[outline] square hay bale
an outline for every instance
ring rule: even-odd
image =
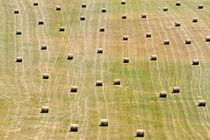
[[[77,92],[78,90],[78,86],[71,86],[70,92]]]
[[[97,80],[95,85],[98,86],[103,86],[103,81],[99,80]]]
[[[22,62],[23,60],[23,58],[21,57],[16,57],[15,62]]]
[[[128,35],[124,35],[123,38],[124,41],[128,41],[129,37]]]
[[[78,124],[71,124],[70,126],[70,130],[68,131],[74,132],[78,132],[78,126],[79,128]]]
[[[106,8],[102,8],[101,12],[102,10],[102,13],[106,13],[107,11],[107,9]]]
[[[61,11],[61,7],[60,6],[56,6],[55,10],[56,8],[56,11]]]
[[[67,56],[67,60],[73,60],[73,54],[68,54]]]
[[[103,54],[103,48],[98,48],[97,51],[98,54]]]
[[[104,27],[100,27],[99,32],[105,32],[105,28]]]
[[[180,27],[181,25],[181,23],[179,22],[175,22],[175,27]]]
[[[40,113],[49,113],[49,107],[47,106],[42,106],[41,109]]]
[[[199,100],[197,104],[197,106],[201,107],[205,107],[206,105],[206,100]]]
[[[41,45],[40,50],[47,50],[47,45]]]
[[[152,33],[151,32],[147,32],[149,33],[146,33],[146,38],[151,38],[152,37]]]
[[[42,75],[42,79],[49,79],[49,74],[46,73]]]
[[[163,11],[168,11],[168,7],[163,7]]]
[[[173,93],[180,93],[180,87],[173,87],[172,92]]]
[[[16,35],[22,35],[22,32],[19,30],[17,30],[16,33]]]
[[[142,14],[141,17],[142,18],[147,18],[147,15],[146,14]]]
[[[114,85],[121,85],[121,80],[119,79],[114,79]]]
[[[125,0],[121,0],[121,4],[124,5],[126,4],[126,1]]]
[[[108,126],[109,124],[108,119],[101,119],[100,124],[100,126]]]
[[[33,6],[38,6],[38,2],[33,2]]]
[[[191,39],[186,39],[185,42],[185,44],[191,44],[192,43]]]
[[[129,59],[130,58],[127,57],[123,58],[123,63],[129,63]]]
[[[43,25],[44,23],[44,21],[43,20],[39,20],[38,23],[38,25]]]
[[[82,6],[82,8],[86,8],[87,6],[87,5],[83,3]]]
[[[170,41],[168,40],[164,40],[163,43],[165,45],[170,45]]]
[[[16,9],[12,12],[15,14],[19,14],[19,10],[17,9]]]
[[[181,2],[176,2],[176,6],[181,6]]]
[[[192,22],[198,22],[198,19],[197,18],[193,18]]]
[[[166,91],[160,91],[159,96],[161,98],[166,98],[167,96],[167,95]]]
[[[210,42],[210,36],[207,36],[205,39],[206,42]]]
[[[201,4],[199,4],[198,7],[198,9],[203,9],[205,7]]]
[[[152,61],[156,61],[157,59],[157,55],[152,55],[150,59]]]
[[[80,19],[81,20],[86,20],[86,17],[85,16],[81,16]]]
[[[65,31],[65,27],[60,27],[59,30],[59,32],[64,32]]]
[[[144,130],[140,129],[137,129],[136,132],[136,137],[144,137],[144,132],[145,134]]]
[[[199,60],[197,59],[193,59],[192,64],[193,65],[199,65]]]
[[[126,15],[122,15],[121,19],[122,18],[123,19],[127,19],[127,16]]]

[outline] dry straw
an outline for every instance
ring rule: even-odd
[[[165,45],[170,45],[170,41],[168,40],[164,40],[163,43]]]
[[[73,54],[68,54],[67,56],[67,60],[73,60]]]
[[[41,109],[40,113],[49,113],[49,107],[47,106],[42,106]]]
[[[40,50],[47,50],[47,46],[45,45],[41,45]]]
[[[167,95],[166,91],[160,91],[159,96],[161,98],[166,98],[167,96]]]
[[[152,33],[151,32],[147,32],[149,33],[146,33],[146,38],[151,38],[152,37]]]
[[[49,74],[45,73],[42,75],[42,79],[49,79]]]
[[[78,86],[71,86],[70,92],[77,92],[78,90]]]
[[[145,134],[144,130],[140,129],[137,129],[136,132],[136,137],[144,137],[144,132]]]
[[[123,63],[129,63],[129,59],[130,58],[127,57],[123,58]]]
[[[60,6],[56,6],[56,11],[61,11],[61,7]]]
[[[100,124],[100,126],[108,126],[109,124],[108,119],[101,119]]]
[[[98,54],[103,54],[103,48],[98,48],[97,51]]]
[[[156,61],[157,59],[157,55],[152,55],[150,58],[151,61]]]
[[[15,61],[18,62],[22,62],[23,60],[23,58],[21,57],[16,57]]]
[[[180,93],[180,87],[173,87],[172,92],[173,93]]]
[[[204,107],[206,106],[206,100],[199,100],[197,104],[197,106]]]
[[[197,59],[193,59],[192,64],[193,65],[199,65],[199,60]]]
[[[96,81],[96,86],[103,86],[103,81],[99,80]]]
[[[74,132],[78,132],[78,124],[71,124],[70,126],[70,130],[68,131]]]
[[[121,85],[121,80],[119,79],[115,79],[114,81],[114,85]]]
[[[12,12],[15,14],[19,14],[19,10],[16,9]]]

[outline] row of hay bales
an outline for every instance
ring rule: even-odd
[[[79,130],[79,125],[77,124],[71,124],[70,127],[69,131],[74,132],[78,132]],[[136,132],[136,137],[144,137],[145,133],[145,130],[141,129],[137,129]],[[108,119],[101,119],[99,126],[103,126],[107,127],[109,126],[109,122]],[[41,109],[40,113],[49,113],[49,106],[42,106]],[[202,107],[206,106],[206,100],[200,100],[197,102],[197,106]],[[166,98],[167,96],[167,92],[165,91],[160,91],[159,96],[161,98]],[[173,93],[180,93],[181,91],[180,87],[173,87],[172,92]],[[71,86],[70,91],[71,92],[78,92],[78,86]],[[95,84],[95,86],[102,86],[104,85],[103,81],[99,80],[97,80]],[[115,85],[121,85],[121,80],[119,79],[115,79],[113,83]],[[151,61],[155,61],[158,59],[157,56],[158,55],[152,55],[150,58]],[[198,59],[194,59],[192,62],[192,65],[199,65],[199,61]],[[130,61],[129,57],[125,57],[124,59],[123,57],[123,63],[129,63]],[[49,74],[46,73],[42,75],[42,79],[49,79]],[[67,56],[67,60],[73,60],[73,54],[68,54]],[[16,57],[16,62],[23,62],[23,58],[21,57]],[[97,53],[99,54],[103,54],[104,52],[102,48],[98,48]],[[145,36],[146,38],[150,38],[152,37],[152,33],[148,32]],[[124,35],[123,38],[124,41],[128,41],[129,40],[129,36],[128,35]],[[47,50],[47,46],[45,45],[41,45],[40,50]],[[193,42],[189,39],[185,39],[185,44],[190,44]],[[170,41],[168,40],[164,40],[163,43],[165,45],[169,45],[170,43]],[[43,20],[39,20],[37,24],[40,25],[44,25],[44,21]],[[177,21],[175,23],[175,27],[180,27],[181,25],[181,23]],[[65,27],[60,27],[59,30],[59,32],[65,32]],[[105,27],[100,27],[99,32],[105,32]],[[16,31],[16,35],[22,35],[22,31],[18,30]],[[60,6],[56,6],[55,10],[57,11],[61,11],[61,7]],[[107,11],[107,9],[102,7],[101,12],[106,13]],[[147,18],[147,14],[141,14],[141,18]],[[14,12],[14,14],[19,14],[20,12],[19,10],[15,9]],[[121,0],[121,4],[125,6],[126,2],[125,0]],[[81,15],[80,20],[86,20],[86,17]],[[208,42],[210,42],[210,37],[206,37],[205,41]],[[33,5],[34,6],[38,6],[39,4],[38,2],[34,2]],[[181,2],[176,2],[176,6],[181,6]],[[87,6],[86,4],[82,4],[81,8],[86,8]],[[203,5],[198,5],[198,9],[203,9]],[[120,18],[124,19],[127,19],[127,15],[124,15]],[[191,21],[194,22],[198,22],[198,20],[199,19],[195,18]],[[163,10],[165,12],[169,10],[167,7],[164,7]]]

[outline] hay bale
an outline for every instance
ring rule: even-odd
[[[47,46],[45,45],[41,45],[40,50],[47,50]]]
[[[34,2],[33,5],[34,6],[38,6],[38,2]]]
[[[121,80],[119,79],[114,79],[114,85],[121,85]]]
[[[163,11],[168,11],[168,9],[169,8],[165,7],[164,6]]]
[[[102,8],[102,13],[106,13],[107,11],[107,9],[106,8]]]
[[[165,45],[170,45],[170,41],[168,40],[164,40],[163,43]]]
[[[124,5],[126,4],[126,1],[125,0],[121,0],[121,4]]]
[[[173,87],[172,92],[173,93],[180,93],[180,87]]]
[[[82,8],[86,8],[87,6],[87,5],[83,3],[82,6]]]
[[[68,131],[74,132],[78,132],[78,124],[71,124],[70,126],[70,130]]]
[[[103,48],[98,48],[97,51],[98,54],[103,54]]]
[[[181,2],[176,2],[176,6],[181,6]]]
[[[198,22],[198,19],[197,18],[193,18],[192,22]]]
[[[152,55],[150,59],[152,61],[156,61],[157,59],[157,55]]]
[[[160,91],[159,96],[161,98],[166,98],[167,96],[167,95],[166,91]]]
[[[126,15],[122,15],[121,19],[122,18],[123,19],[127,19],[127,16]]]
[[[86,20],[86,17],[85,16],[81,16],[80,19],[81,20]]]
[[[59,32],[64,32],[65,31],[65,27],[60,27],[59,30]]]
[[[12,12],[15,14],[19,14],[19,10],[16,9]]]
[[[192,64],[193,65],[199,65],[199,60],[197,59],[193,59]]]
[[[198,9],[203,9],[205,7],[201,4],[199,4],[198,7]]]
[[[49,74],[46,73],[42,75],[42,79],[49,79]]]
[[[206,100],[199,100],[197,104],[197,106],[201,107],[205,107],[206,105]]]
[[[147,18],[147,15],[146,14],[142,14],[141,17],[142,18]]]
[[[105,32],[105,28],[104,27],[100,27],[99,32]]]
[[[206,42],[210,42],[210,36],[207,36],[205,39]]]
[[[95,85],[98,86],[103,86],[103,81],[99,80],[97,80]]]
[[[175,22],[175,27],[180,27],[181,25],[181,23],[179,22]]]
[[[108,126],[109,125],[108,120],[109,119],[101,119],[100,124],[100,126]]]
[[[78,90],[78,86],[71,86],[70,92],[77,92]]]
[[[144,132],[145,134],[144,130],[140,129],[137,129],[136,132],[136,137],[144,137]]]
[[[44,21],[43,20],[39,20],[38,23],[38,25],[43,25],[44,23]]]
[[[186,39],[185,42],[185,44],[191,44],[192,43],[191,39]]]
[[[129,37],[128,35],[124,35],[123,38],[124,41],[128,41]]]
[[[47,106],[42,106],[41,109],[40,113],[49,113],[49,107]]]
[[[22,32],[19,30],[17,30],[16,33],[16,35],[22,35]]]
[[[149,33],[146,33],[146,38],[151,38],[152,37],[152,33],[151,32],[147,32]]]
[[[73,60],[73,54],[68,54],[67,56],[67,60]]]
[[[23,60],[23,58],[21,57],[16,57],[15,62],[22,62]]]
[[[130,58],[127,57],[123,58],[123,63],[129,63],[129,59]]]
[[[61,7],[60,6],[56,6],[56,11],[61,11]]]

